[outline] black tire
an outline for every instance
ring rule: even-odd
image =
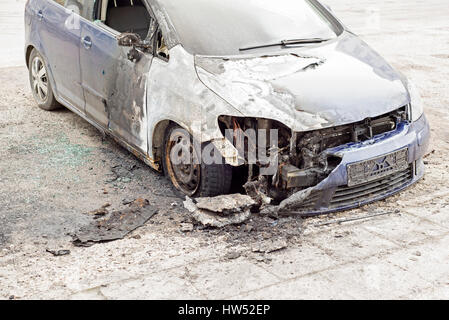
[[[182,179],[179,179],[176,174],[176,165],[173,165],[171,159],[170,154],[173,147],[173,141],[171,141],[171,137],[175,137],[179,135],[183,135],[188,138],[193,146],[193,138],[189,133],[176,124],[172,124],[167,128],[164,141],[163,152],[163,167],[164,173],[171,181],[175,188],[184,194],[191,197],[213,197],[230,193],[232,180],[232,166],[225,164],[216,164],[208,165],[202,162],[197,165],[198,176],[194,177],[198,180],[194,187],[188,188],[182,183]],[[191,147],[191,151],[194,151],[196,156],[199,157],[200,152]],[[189,165],[192,167],[195,165]]]
[[[51,111],[56,110],[62,107],[55,99],[51,84],[49,77],[48,69],[43,58],[36,49],[33,49],[30,55],[29,61],[29,78],[30,84],[34,99],[40,108],[46,111]],[[44,73],[39,73],[43,70]]]

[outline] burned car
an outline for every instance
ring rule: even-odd
[[[191,0],[28,0],[25,13],[26,43],[25,53],[34,97],[41,109],[53,110],[63,105],[79,115],[103,132],[111,136],[154,169],[165,172],[176,188],[188,196],[214,196],[229,193],[233,184],[241,184],[262,210],[310,215],[352,208],[388,197],[414,184],[424,175],[423,158],[429,143],[430,129],[416,88],[364,42],[345,27],[326,6],[315,0],[243,1]]]

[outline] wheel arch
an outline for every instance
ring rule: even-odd
[[[34,49],[42,58],[43,59],[46,66],[49,78],[50,83],[52,87],[53,93],[55,97],[55,98],[59,103],[63,104],[65,104],[60,101],[63,101],[60,96],[59,93],[57,83],[55,82],[52,67],[47,58],[45,54],[42,53],[43,49],[39,49],[38,45],[30,44],[26,47],[25,55],[27,68],[29,69],[29,59],[33,50]]]
[[[32,45],[28,45],[26,49],[25,58],[27,68],[29,68],[29,59],[31,55],[31,51],[32,53],[33,49],[34,49],[38,50]]]
[[[173,124],[179,124],[174,121],[170,120],[166,119],[168,120],[163,120],[157,123],[157,124],[154,128],[151,141],[152,141],[152,148],[153,158],[157,161],[155,162],[161,163],[163,151],[164,138],[165,138],[166,131],[169,126]]]
[[[166,153],[165,144],[167,141],[168,137],[167,133],[179,128],[183,132],[187,132],[187,134],[191,135],[190,131],[184,126],[175,121],[169,120],[163,120],[156,125],[153,138],[155,141],[155,145],[160,144],[156,152],[159,153],[158,157],[162,165],[163,171],[167,177],[169,177],[176,189],[190,196],[197,197],[211,197],[229,193],[231,189],[232,181],[232,167],[227,164],[206,164],[202,161],[198,164],[198,168],[201,172],[200,176],[198,176],[197,184],[195,190],[188,190],[181,187],[182,183],[177,179],[173,169],[170,170],[170,165],[165,162],[169,159]],[[201,153],[202,145],[193,145],[194,149]],[[201,158],[201,154],[197,154]]]
[[[170,119],[159,120],[152,131],[151,141],[151,147],[150,151],[152,152],[152,157],[156,162],[160,163],[162,159],[163,151],[163,146],[167,129],[172,125],[176,125],[184,129],[192,135],[192,131],[189,126],[181,121],[178,121]]]

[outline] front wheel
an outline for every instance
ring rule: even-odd
[[[55,110],[60,108],[61,106],[55,99],[49,78],[48,70],[42,57],[37,51],[38,50],[33,49],[30,56],[29,63],[29,78],[33,96],[39,107],[44,110],[49,111]]]
[[[211,197],[230,193],[232,179],[232,167],[223,163],[207,165],[201,161],[201,153],[193,142],[193,138],[187,131],[176,125],[172,125],[167,129],[164,143],[163,162],[164,173],[178,190],[190,197]]]

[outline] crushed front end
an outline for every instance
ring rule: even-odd
[[[262,212],[280,214],[297,214],[307,216],[351,209],[386,198],[403,190],[418,181],[424,174],[423,158],[427,150],[430,138],[430,130],[425,114],[418,121],[412,122],[409,116],[409,106],[405,106],[387,114],[356,123],[306,132],[294,132],[276,121],[261,119],[252,119],[221,118],[220,123],[224,129],[244,131],[251,127],[258,130],[277,130],[278,148],[269,147],[268,153],[276,153],[277,172],[273,175],[261,175],[262,167],[269,164],[248,165],[248,179],[244,187],[249,195],[257,201]],[[251,150],[251,145],[257,145],[247,136],[245,150]],[[241,156],[247,160],[248,153]]]

